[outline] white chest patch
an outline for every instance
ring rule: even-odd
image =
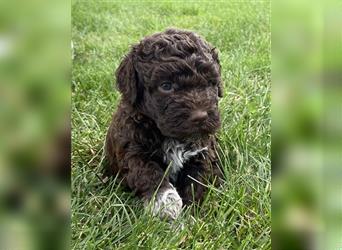
[[[190,150],[186,150],[186,145],[181,143],[176,140],[172,139],[168,139],[163,142],[162,147],[164,154],[163,160],[168,166],[171,162],[169,173],[170,178],[174,181],[177,179],[177,176],[179,172],[182,168],[184,163],[192,157],[195,156],[203,151],[205,151],[209,149],[206,147],[200,149]]]

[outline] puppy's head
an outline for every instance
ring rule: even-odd
[[[222,95],[222,88],[220,76],[220,66],[217,53],[205,40],[193,32],[170,29],[145,38],[138,44],[133,46],[131,50],[121,63],[116,72],[118,90],[123,94],[123,100],[136,108],[145,115],[153,119],[163,135],[179,139],[183,139],[207,135],[215,132],[220,127],[220,121],[218,107],[218,100]]]

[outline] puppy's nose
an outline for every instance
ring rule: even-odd
[[[207,119],[208,117],[208,113],[205,111],[199,110],[197,110],[193,112],[190,117],[190,121],[193,122],[201,122]]]

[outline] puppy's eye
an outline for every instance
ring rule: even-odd
[[[163,82],[159,87],[160,90],[164,92],[171,92],[173,89],[173,84],[170,82]]]

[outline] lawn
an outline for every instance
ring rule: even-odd
[[[174,249],[178,248],[195,249],[271,249],[271,166],[270,162],[271,134],[270,93],[271,86],[270,75],[270,3],[266,1],[249,2],[245,1],[233,2],[193,2],[169,1],[165,2],[125,1],[88,2],[75,0],[72,4],[72,38],[73,52],[72,92],[72,249]],[[130,46],[146,35],[163,30],[168,27],[175,27],[194,30],[203,36],[218,49],[222,67],[222,78],[225,86],[224,96],[220,101],[222,127],[218,135],[220,148],[219,154],[226,178],[224,186],[218,190],[211,187],[204,203],[200,208],[194,208],[194,215],[187,209],[178,220],[171,224],[149,216],[144,212],[142,204],[129,193],[123,191],[112,178],[106,184],[101,181],[104,139],[111,117],[120,97],[119,93],[115,90],[113,73]]]

